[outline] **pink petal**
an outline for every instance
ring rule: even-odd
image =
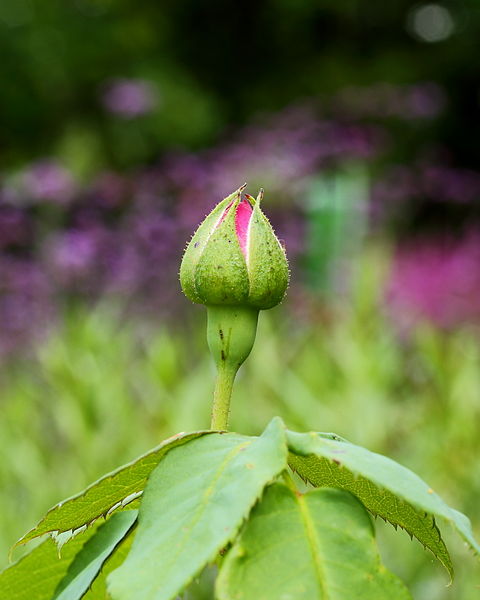
[[[236,232],[240,245],[242,251],[246,259],[247,257],[247,252],[248,230],[253,210],[251,204],[244,197],[237,207],[235,222]]]

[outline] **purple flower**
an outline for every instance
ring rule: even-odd
[[[152,111],[158,105],[158,94],[152,82],[139,79],[118,78],[113,80],[107,84],[102,96],[102,102],[105,108],[110,112],[122,118],[129,119],[144,115]]]
[[[354,118],[371,118],[375,119],[390,118],[397,118],[405,120],[434,119],[444,110],[446,103],[446,96],[444,90],[437,84],[433,82],[423,82],[412,85],[402,86],[384,82],[380,82],[369,86],[353,86],[342,89],[334,96],[332,104],[333,110]]]
[[[54,234],[47,239],[43,248],[43,256],[44,268],[60,291],[96,297],[102,288],[102,282],[100,262],[103,252],[102,246],[106,233],[102,227],[97,225],[90,228],[70,230]]]
[[[404,213],[409,202],[424,201],[474,206],[480,199],[480,173],[472,170],[451,167],[444,164],[419,163],[413,166],[399,165],[392,165],[372,184],[370,210],[373,221],[378,225],[386,219],[398,216]]]
[[[97,175],[91,186],[91,194],[95,199],[96,203],[103,208],[110,209],[114,209],[120,207],[127,201],[130,185],[126,177],[112,171],[106,171]]]
[[[422,187],[425,195],[435,200],[447,202],[466,203],[470,203],[476,201],[480,198],[480,173],[466,169],[453,168],[440,165],[436,166],[432,165],[425,168],[422,174]]]
[[[446,96],[444,90],[437,84],[433,82],[424,83],[412,86],[406,91],[405,102],[405,110],[407,118],[416,119],[432,119],[441,114],[445,107],[446,103]]]
[[[33,164],[24,171],[21,177],[21,188],[23,193],[28,198],[35,201],[51,201],[60,204],[65,204],[70,201],[75,191],[75,186],[73,178],[69,171],[54,161],[52,160],[44,160]]]
[[[480,318],[480,230],[470,230],[464,237],[457,239],[436,237],[408,243],[399,248],[394,258],[387,294],[390,312],[399,325],[409,326],[419,320],[425,319],[439,326],[448,328],[469,322],[478,322]]]
[[[28,260],[0,255],[0,322],[2,326],[0,332],[0,356],[31,345],[32,340],[38,338],[48,330],[54,320],[54,311],[52,289],[46,273],[39,265]]]
[[[30,240],[31,226],[26,213],[19,208],[5,204],[0,204],[0,250],[15,247],[28,246]]]
[[[98,241],[96,232],[84,231],[69,231],[60,235],[55,242],[51,258],[56,267],[65,272],[83,272],[89,269],[95,258]]]

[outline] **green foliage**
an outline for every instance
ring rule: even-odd
[[[0,600],[79,600],[83,598],[90,600],[103,600],[106,596],[105,577],[113,569],[119,566],[124,559],[133,539],[132,529],[137,517],[138,511],[128,510],[114,515],[104,523],[98,521],[69,540],[60,552],[53,539],[48,538],[1,574]]]
[[[64,559],[52,553],[53,543],[49,539],[0,575],[0,590],[8,590],[10,600],[22,600],[25,588],[31,593],[38,587],[45,600],[71,600],[109,598],[116,600],[174,600],[209,563],[216,561],[220,567],[216,596],[219,600],[274,599],[280,592],[294,599],[321,598],[349,600],[354,592],[359,599],[406,600],[411,597],[402,582],[382,565],[374,539],[374,527],[365,507],[375,512],[386,497],[382,517],[402,525],[431,549],[450,571],[451,567],[445,546],[433,544],[421,518],[411,518],[412,510],[428,512],[423,517],[429,527],[432,514],[451,521],[477,551],[467,518],[451,509],[415,475],[396,463],[338,438],[335,434],[299,434],[286,431],[283,422],[276,416],[259,438],[229,433],[193,434],[167,441],[153,452],[159,457],[148,478],[145,474],[145,456],[115,473],[129,473],[129,485],[143,492],[133,544],[127,545],[137,518],[137,510],[114,513],[103,525],[77,529],[76,536],[68,535]],[[119,483],[115,475],[106,477],[74,499],[96,497],[100,487],[108,499]],[[288,472],[288,455],[296,471],[322,489],[305,491],[298,490]],[[71,523],[63,513],[61,530],[73,530],[78,522],[73,511]],[[41,524],[26,540],[46,528]]]
[[[188,434],[179,434],[165,441],[156,448],[132,462],[111,473],[106,475],[82,492],[58,504],[48,511],[44,518],[35,527],[19,540],[18,544],[24,544],[35,538],[47,533],[59,534],[87,526],[100,517],[105,516],[117,509],[127,506],[141,494],[144,488],[148,477],[166,453],[173,448],[209,432],[195,432]]]
[[[462,514],[453,510],[413,472],[388,458],[341,440],[329,439],[317,434],[301,434],[289,432],[288,436],[291,452],[289,464],[304,479],[316,486],[332,486],[347,490],[356,495],[374,515],[378,515],[395,525],[399,525],[430,549],[433,553],[444,565],[452,577],[453,569],[451,560],[434,518],[440,518],[452,524],[460,534],[476,552],[480,554],[480,546],[473,537],[469,520]]]
[[[407,600],[411,597],[402,583],[381,564],[374,538],[374,531],[370,518],[359,502],[350,494],[335,489],[320,489],[298,494],[282,484],[274,484],[267,489],[261,501],[255,508],[246,526],[225,559],[217,584],[218,600],[276,600],[282,597],[298,600],[327,599],[335,600],[354,598],[361,600]]]
[[[117,547],[130,532],[137,518],[137,510],[129,510],[114,515],[100,526],[93,537],[87,541],[69,566],[65,575],[57,587],[52,600],[80,600],[85,594],[97,576],[106,560],[110,557]]]
[[[121,568],[112,574],[109,587],[114,598],[144,600],[150,599],[165,600],[175,597],[195,575],[235,537],[238,529],[267,484],[285,468],[287,452],[282,422],[278,419],[273,421],[262,436],[258,439],[232,434],[216,434],[192,442],[170,453],[154,472],[147,486],[140,511],[138,532],[130,554]]]
[[[75,167],[82,158],[95,169],[100,164],[130,164],[157,156],[164,146],[197,145],[211,140],[228,125],[264,110],[279,108],[296,99],[325,93],[346,85],[363,85],[387,79],[389,83],[414,82],[426,77],[456,92],[449,97],[453,107],[444,126],[447,138],[474,162],[476,155],[475,145],[462,132],[476,125],[471,112],[465,109],[464,100],[470,96],[470,82],[476,80],[470,52],[477,39],[480,21],[474,1],[447,5],[454,23],[462,23],[462,30],[442,44],[423,44],[407,33],[406,24],[412,5],[406,0],[397,0],[386,7],[355,2],[273,0],[265,4],[229,2],[220,11],[216,3],[180,2],[146,0],[140,4],[131,0],[79,0],[73,3],[54,0],[3,0],[0,6],[2,71],[0,75],[0,125],[3,132],[3,162],[14,163],[42,153],[75,156]],[[101,93],[106,83],[118,76],[147,79],[157,87],[158,103],[153,113],[129,120],[106,114],[101,102]],[[443,127],[430,128],[419,134],[416,126],[392,125],[392,134],[403,145],[421,146],[437,143]],[[249,46],[238,44],[238,23],[248,24]],[[402,152],[398,161],[405,160],[406,151]]]
[[[70,541],[59,555],[55,542],[49,537],[29,553],[0,574],[0,600],[51,600],[57,587],[65,576],[69,567],[82,547],[96,532],[100,523],[98,522]]]
[[[103,565],[101,571],[91,585],[84,597],[85,600],[112,600],[107,590],[107,578],[110,573],[121,565],[127,556],[129,552],[133,542],[135,531],[125,537],[116,548],[115,551],[107,560]]]

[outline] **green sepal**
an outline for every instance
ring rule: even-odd
[[[289,276],[288,264],[285,252],[280,244],[268,219],[259,207],[264,193],[261,190],[253,209],[250,226],[248,254],[248,274],[250,283],[248,304],[259,309],[269,309],[281,302],[288,286]]]
[[[249,292],[249,279],[246,262],[237,237],[235,225],[236,209],[241,198],[239,192],[224,219],[211,234],[197,263],[194,276],[195,290],[202,303],[208,305],[241,305],[246,304]]]
[[[196,288],[195,279],[195,275],[198,263],[213,232],[215,227],[224,211],[232,201],[238,200],[245,185],[244,185],[221,201],[209,214],[199,226],[188,244],[183,257],[180,269],[180,280],[183,291],[188,298],[196,303],[204,303]]]

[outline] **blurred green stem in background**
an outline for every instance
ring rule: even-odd
[[[329,173],[324,173],[312,179],[307,196],[306,209],[306,249],[304,263],[307,281],[312,289],[326,295],[333,294],[345,285],[335,276],[340,272],[345,272],[344,268],[339,269],[339,263],[358,254],[362,245],[367,225],[367,212],[369,184],[365,165],[358,163],[351,163],[342,169]]]

